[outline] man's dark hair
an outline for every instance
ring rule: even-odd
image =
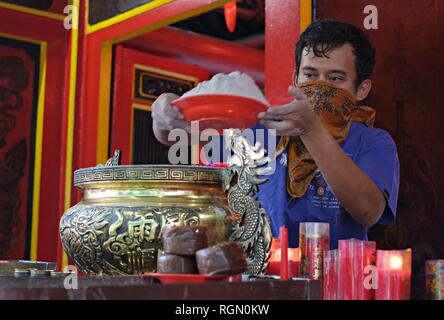
[[[370,78],[375,64],[375,50],[367,35],[360,29],[349,23],[331,20],[319,20],[312,23],[302,34],[296,45],[295,53],[296,59],[296,70],[299,75],[301,59],[304,48],[311,49],[317,57],[328,57],[328,53],[332,50],[340,47],[347,43],[353,47],[353,51],[356,57],[356,87],[366,79]]]

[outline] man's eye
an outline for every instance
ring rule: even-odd
[[[336,82],[342,80],[341,78],[337,77],[330,77],[330,81],[332,82]]]
[[[305,77],[310,78],[314,76],[313,74],[305,74]]]

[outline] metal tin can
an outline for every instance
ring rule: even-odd
[[[45,270],[31,269],[30,274],[31,277],[49,277],[51,274],[51,270]]]
[[[14,271],[14,277],[18,278],[23,277],[29,277],[30,275],[30,271],[29,269],[25,269],[15,268]]]
[[[431,300],[444,300],[444,259],[438,260],[430,260],[426,261],[425,271],[426,279],[425,278],[426,286],[426,299]]]

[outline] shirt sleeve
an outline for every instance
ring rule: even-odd
[[[366,147],[360,154],[356,163],[374,182],[383,194],[386,200],[386,207],[383,214],[377,223],[386,225],[394,223],[396,215],[399,186],[399,162],[396,145],[391,137],[386,131],[378,129],[368,142],[365,143]]]

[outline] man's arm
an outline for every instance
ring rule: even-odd
[[[343,151],[322,123],[319,120],[318,128],[308,132],[300,137],[301,139],[320,170],[344,209],[351,214],[356,221],[362,225],[369,227],[375,224],[381,217],[385,209],[386,201],[382,193],[370,177],[359,168]]]
[[[295,101],[283,106],[270,108],[267,112],[259,115],[262,124],[271,129],[276,129],[278,135],[299,136],[317,165],[333,192],[340,202],[342,207],[360,224],[369,227],[376,223],[385,211],[386,201],[383,195],[371,178],[360,169],[343,151],[322,123],[319,117],[313,112],[312,108],[301,92],[292,87],[289,92],[295,96]]]

